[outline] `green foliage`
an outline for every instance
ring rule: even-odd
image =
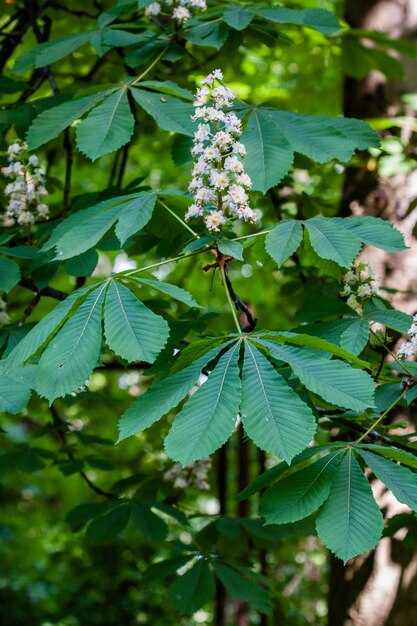
[[[344,561],[374,548],[382,534],[383,519],[364,471],[367,466],[403,504],[416,511],[416,455],[412,439],[391,431],[391,410],[417,401],[416,363],[386,359],[372,332],[374,322],[406,335],[414,319],[379,296],[366,297],[355,311],[343,301],[341,281],[365,244],[395,254],[405,250],[404,236],[387,221],[369,216],[338,218],[343,168],[355,154],[353,165],[376,175],[367,151],[380,145],[376,132],[365,122],[340,116],[340,56],[347,75],[363,79],[371,68],[398,77],[401,63],[386,50],[415,55],[415,46],[379,33],[342,28],[335,14],[307,0],[294,3],[208,1],[207,11],[196,11],[189,21],[171,20],[169,7],[151,19],[143,13],[151,0],[39,4],[29,20],[25,3],[6,4],[3,24],[5,73],[1,80],[1,165],[7,167],[7,147],[24,139],[45,176],[50,217],[25,224],[6,218],[0,241],[0,384],[2,493],[6,504],[1,557],[5,567],[0,598],[10,611],[10,624],[112,625],[120,623],[194,624],[207,610],[206,624],[215,621],[213,603],[225,597],[231,623],[242,606],[250,623],[259,623],[259,612],[295,626],[314,616],[314,626],[325,623],[314,597],[324,597],[326,579],[310,583],[294,555],[299,550],[318,567],[326,560],[321,542]],[[186,192],[194,157],[190,151],[199,120],[193,121],[195,89],[214,67],[223,68],[224,80],[239,96],[232,110],[242,122],[241,140],[248,152],[243,165],[253,182],[248,203],[256,211],[257,223],[230,218],[220,230],[207,230],[201,219],[184,221],[194,194]],[[281,590],[301,572],[299,587],[290,597]],[[257,507],[243,501],[258,496],[262,518],[250,516]],[[381,335],[384,351],[392,351],[391,337]],[[9,188],[1,202],[5,211],[10,199]],[[118,415],[118,446],[113,446]],[[266,562],[274,576],[263,576]]]
[[[327,547],[345,562],[359,554],[373,549],[381,535],[383,526],[382,514],[374,499],[370,485],[364,476],[352,450],[349,450],[341,463],[332,484],[329,496],[317,518],[317,532]]]

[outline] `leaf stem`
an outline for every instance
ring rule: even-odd
[[[231,298],[227,285],[227,281],[225,269],[223,264],[219,262],[219,266],[222,278],[223,284],[226,294],[227,298],[232,314],[239,336],[242,332],[242,330],[239,323],[234,305]]]
[[[380,423],[386,416],[404,397],[408,391],[408,387],[406,387],[398,398],[386,409],[372,425],[368,430],[366,430],[364,434],[356,440],[354,445],[358,444],[370,434]]]
[[[402,362],[401,360],[397,358],[395,354],[387,347],[384,341],[382,341],[377,333],[371,329],[370,330],[371,333],[374,337],[385,350],[394,360],[404,371],[407,374],[413,378],[414,378],[414,373],[407,368]]]
[[[272,229],[267,229],[269,230],[262,231],[260,232],[247,235],[231,239],[231,241],[238,241],[256,237],[268,234]]]
[[[181,260],[187,258],[200,254],[207,250],[203,249],[197,251],[164,260],[144,267],[126,272],[120,272],[115,275],[128,276],[133,275],[137,273],[143,272],[160,266]]]
[[[158,198],[158,202],[185,228],[197,239],[200,239],[200,235],[193,230],[190,226],[171,209],[163,202]]]
[[[154,60],[146,69],[146,70],[129,84],[133,85],[141,81],[155,66],[168,50],[171,44],[171,41]]]

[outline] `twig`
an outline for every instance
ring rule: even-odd
[[[64,450],[69,460],[73,461],[77,460],[72,452],[67,440],[65,428],[66,422],[61,418],[53,405],[50,406],[50,411],[56,431],[61,441]],[[101,488],[94,484],[84,471],[80,470],[77,473],[81,476],[88,486],[92,490],[99,495],[112,500],[119,498],[114,494],[103,490]]]
[[[40,296],[46,296],[62,301],[68,297],[67,293],[54,288],[48,286],[40,290],[31,279],[26,278],[22,278],[19,282],[20,285],[34,292]]]

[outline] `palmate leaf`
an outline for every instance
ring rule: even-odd
[[[370,217],[343,218],[333,218],[315,217],[305,221],[281,220],[276,227],[268,233],[265,243],[268,254],[276,261],[279,267],[297,250],[301,241],[301,224],[305,230],[305,253],[312,253],[316,255],[318,261],[324,258],[328,263],[335,264],[334,268],[340,273],[339,268],[348,268],[353,262],[360,250],[363,242],[382,249],[394,249],[399,251],[404,249],[403,235],[388,222],[368,216]],[[372,224],[375,224],[375,233],[371,236]],[[328,274],[333,275],[330,266]]]
[[[23,364],[42,347],[53,333],[59,328],[62,323],[70,313],[73,307],[87,294],[96,288],[96,284],[89,284],[74,292],[58,305],[29,331],[18,344],[10,353],[4,363],[5,371],[10,372],[17,368],[19,365]]]
[[[31,150],[35,149],[58,136],[62,131],[85,114],[114,91],[113,89],[103,91],[81,97],[69,101],[41,112],[34,120],[31,125],[26,136],[27,141]]]
[[[178,99],[169,95],[162,96],[161,94],[133,87],[131,93],[138,104],[150,115],[154,118],[158,126],[162,129],[186,135],[193,136],[196,129],[195,123],[190,118],[195,112],[192,104]]]
[[[314,435],[316,428],[316,422],[311,410],[287,384],[258,349],[246,340],[242,378],[242,395],[241,412],[242,420],[246,433],[260,448],[281,458],[289,463],[295,455],[302,451],[308,444]]]
[[[79,150],[93,161],[104,155],[119,149],[119,148],[128,143],[133,133],[135,122],[128,100],[127,93],[127,86],[125,86],[110,95],[100,104],[91,111],[85,120],[78,125],[76,129],[76,142]]]
[[[131,236],[143,228],[151,218],[156,198],[155,194],[147,192],[139,192],[123,196],[119,196],[105,200],[93,206],[77,212],[71,215],[63,221],[54,229],[48,242],[43,246],[43,250],[49,250],[55,247],[57,252],[57,259],[64,260],[78,256],[95,246],[116,222],[116,233],[123,246],[126,236]]]
[[[175,580],[169,589],[169,596],[172,603],[181,613],[186,615],[194,613],[213,598],[215,591],[214,577],[205,559],[199,558],[193,566],[184,574]]]
[[[293,151],[286,137],[282,131],[272,120],[269,114],[260,108],[252,111],[241,139],[246,146],[248,153],[245,163],[246,170],[253,182],[253,188],[264,193],[270,188],[276,185],[285,175],[291,167],[293,160]]]
[[[278,345],[271,341],[256,339],[257,343],[262,345],[269,349],[272,356],[277,359],[288,363],[296,375],[306,388],[315,393],[331,404],[345,408],[361,411],[374,406],[374,395],[375,387],[372,379],[366,372],[350,367],[347,363],[336,360],[328,360],[305,348],[296,348],[288,346]]]
[[[244,6],[238,6],[234,7],[231,7],[223,13],[223,19],[227,25],[236,30],[240,31],[246,29],[254,18],[254,14],[250,7]]]
[[[409,469],[401,466],[390,460],[378,455],[368,452],[361,448],[357,451],[372,471],[392,492],[398,501],[409,506],[412,510],[417,511],[417,474],[413,472]]]
[[[225,443],[231,434],[235,425],[239,409],[241,388],[238,363],[240,342],[233,345],[219,360],[214,370],[209,376],[207,381],[196,391],[177,416],[165,441],[165,449],[168,456],[174,460],[179,461],[183,466],[195,460],[208,456]]]
[[[293,472],[284,477],[266,491],[261,499],[260,512],[265,519],[267,524],[284,524],[300,520],[316,511],[328,497],[334,476],[341,459],[342,449],[320,458],[305,468]]]
[[[374,499],[371,488],[360,467],[352,451],[350,449],[339,466],[331,488],[329,496],[318,516],[316,524],[318,534],[324,543],[334,554],[345,562],[357,555],[373,549],[381,536],[383,528],[383,518],[380,510]]]
[[[119,433],[118,443],[128,437],[149,427],[178,405],[196,384],[203,368],[212,360],[217,357],[224,345],[220,345],[208,351],[202,356],[194,360],[192,364],[169,377],[153,384],[149,390],[134,401],[123,414],[118,423]]]
[[[79,388],[88,378],[98,361],[102,340],[101,317],[101,310],[107,283],[104,283],[91,292],[80,306],[75,315],[68,320],[49,344],[43,353],[38,365],[35,382],[36,391],[52,403],[56,398],[61,397]]]
[[[133,295],[129,289],[116,280],[111,280],[107,291],[104,312],[104,327],[106,340],[109,347],[117,354],[130,362],[139,361],[153,362],[166,343],[169,333],[168,323],[161,317],[155,314]]]

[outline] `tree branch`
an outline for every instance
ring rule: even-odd
[[[50,405],[50,412],[52,416],[54,426],[58,436],[62,444],[63,449],[69,460],[73,461],[77,460],[68,443],[66,435],[66,423],[59,415],[54,405]],[[103,490],[92,482],[85,472],[80,469],[77,473],[81,476],[90,489],[100,496],[113,500],[118,498],[115,494]]]

